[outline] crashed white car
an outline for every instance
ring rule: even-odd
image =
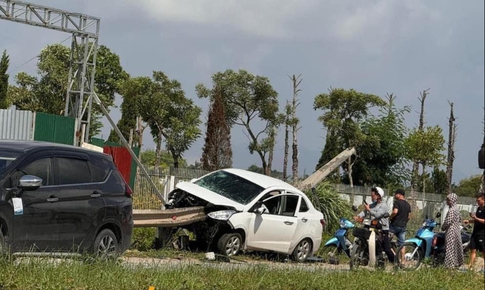
[[[296,261],[303,262],[317,251],[321,243],[323,227],[325,223],[321,212],[316,209],[304,193],[283,181],[264,175],[240,169],[224,169],[212,172],[200,178],[187,182],[179,182],[169,196],[168,208],[178,208],[198,206],[203,206],[208,217],[204,220],[187,226],[197,236],[197,242],[203,244],[207,251],[213,247],[221,253],[229,256],[238,254],[242,250],[273,252],[288,254]]]

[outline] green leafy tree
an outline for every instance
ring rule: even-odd
[[[8,90],[8,103],[16,105],[18,109],[33,111],[41,111],[40,106],[38,100],[35,96],[34,89],[38,82],[37,78],[29,75],[24,72],[20,72],[13,78],[18,86],[10,86]]]
[[[369,109],[376,106],[384,106],[385,102],[380,97],[375,95],[358,92],[352,89],[348,90],[342,89],[330,89],[328,94],[320,94],[315,97],[314,104],[314,110],[324,110],[324,113],[318,118],[327,129],[327,136],[326,143],[331,142],[336,142],[336,145],[325,146],[322,156],[326,156],[326,158],[320,158],[317,168],[323,165],[329,161],[344,149],[352,147],[358,147],[364,143],[367,137],[361,129],[360,124],[367,117]],[[356,157],[350,157],[342,166],[348,177],[350,185],[353,186],[352,173],[352,167]]]
[[[421,174],[423,177],[428,166],[432,167],[444,165],[445,161],[445,156],[442,152],[444,149],[444,144],[445,142],[442,130],[438,125],[433,127],[429,126],[421,130],[414,128],[409,135],[405,142],[407,150],[406,149],[408,159],[416,162],[422,166],[422,172]],[[426,187],[424,181],[422,191],[426,193]]]
[[[130,78],[123,82],[121,86],[121,92],[123,99],[121,106],[121,117],[117,124],[118,127],[126,140],[130,140],[130,133],[133,129],[133,139],[132,144],[141,148],[143,145],[143,135],[144,131],[148,125],[142,121],[140,109],[141,103],[145,97],[153,94],[154,87],[152,80],[148,77],[136,77],[134,78]],[[109,140],[115,142],[119,142],[119,137],[113,129],[109,135]]]
[[[33,110],[53,114],[63,114],[65,107],[65,98],[68,87],[68,79],[70,64],[70,48],[59,44],[56,44],[48,46],[41,51],[37,66],[38,80],[35,76],[30,76],[22,72],[17,75],[16,80],[16,86],[12,89],[11,96],[8,98],[20,109]],[[114,104],[115,93],[119,93],[121,83],[129,76],[121,67],[118,55],[115,54],[105,46],[100,46],[98,50],[96,66],[95,83],[96,85],[95,90],[105,106],[108,108]],[[101,111],[97,106],[93,106],[90,135],[98,134],[102,125],[99,120],[101,117]]]
[[[281,123],[281,114],[278,113],[278,104],[277,93],[272,87],[268,78],[260,76],[255,76],[244,70],[240,70],[236,72],[232,70],[225,70],[227,71],[217,73],[212,76],[213,88],[209,89],[201,84],[196,85],[196,90],[199,97],[204,98],[209,98],[215,95],[216,90],[222,90],[224,106],[226,110],[226,119],[231,128],[234,125],[239,125],[245,128],[247,134],[249,139],[249,150],[251,154],[256,152],[261,160],[262,166],[265,172],[272,170],[268,166],[268,153],[272,150],[275,143],[275,136],[271,135],[273,128]]]
[[[9,103],[7,97],[9,75],[7,73],[9,66],[9,57],[6,52],[6,50],[4,50],[2,56],[0,60],[0,109],[6,109],[9,107]]]
[[[442,170],[441,171],[437,165],[433,170],[431,177],[433,192],[437,194],[446,195],[448,192],[448,183],[447,178],[446,171]]]
[[[232,153],[230,129],[225,117],[225,111],[222,94],[219,90],[212,101],[208,116],[206,135],[201,161],[202,165],[202,169],[211,171],[223,168],[227,168],[232,166]]]
[[[148,168],[155,168],[156,162],[156,155],[155,150],[151,149],[147,149],[140,154],[140,157],[142,164]],[[162,150],[160,157],[159,166],[164,169],[168,169],[169,167],[173,165],[174,161],[172,156],[171,153],[165,150]],[[184,159],[180,159],[179,162],[183,168],[186,164],[186,160]]]
[[[353,179],[356,184],[369,186],[377,184],[386,187],[394,187],[405,183],[409,176],[409,171],[406,167],[407,163],[405,152],[405,140],[407,136],[407,128],[404,120],[405,114],[410,112],[409,107],[399,108],[395,106],[395,96],[391,94],[386,96],[387,104],[379,109],[379,114],[377,117],[373,116],[369,116],[362,124],[361,128],[363,133],[366,137],[364,142],[356,148],[361,162],[357,162],[354,166],[353,175]]]
[[[461,196],[466,196],[475,197],[475,195],[479,192],[480,188],[481,180],[481,175],[474,175],[467,178],[465,178],[459,181],[459,183],[455,188],[454,186],[453,192]]]
[[[162,138],[165,138],[166,148],[172,155],[174,162],[174,167],[178,169],[180,159],[185,151],[189,149],[191,145],[201,134],[199,127],[200,123],[200,115],[202,111],[199,107],[195,106],[192,100],[186,98],[180,83],[176,80],[171,80],[162,72],[158,71],[154,71],[152,89],[151,93],[142,99],[140,103],[140,112],[143,119],[149,124],[150,130],[156,144],[157,161],[161,152]]]

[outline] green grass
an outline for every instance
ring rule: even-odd
[[[363,270],[352,272],[346,270],[336,271],[325,270],[317,265],[308,265],[302,269],[287,270],[282,269],[276,270],[266,265],[250,266],[232,270],[227,263],[223,263],[221,269],[199,265],[171,266],[155,268],[139,267],[127,267],[115,262],[101,262],[87,263],[77,260],[62,259],[53,264],[52,260],[38,259],[16,259],[14,260],[0,260],[0,289],[118,289],[148,289],[150,285],[158,289],[290,289],[437,289],[483,289],[484,281],[483,275],[471,272],[461,272],[442,269],[426,269],[409,272],[387,272]]]

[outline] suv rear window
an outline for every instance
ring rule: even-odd
[[[101,182],[105,181],[108,176],[108,175],[111,170],[111,164],[107,160],[101,159],[93,159],[91,160],[90,161],[91,167],[92,181],[95,182]]]
[[[80,159],[68,158],[57,158],[58,162],[59,174],[59,184],[63,185],[64,184],[70,184],[91,183],[91,175],[88,163],[88,161]]]

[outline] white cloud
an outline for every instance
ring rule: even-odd
[[[289,19],[315,6],[318,1],[307,1],[303,4],[297,0],[267,0],[263,1],[253,0],[238,1],[232,0],[201,0],[197,1],[189,0],[165,1],[153,0],[146,0],[144,1],[126,1],[126,5],[136,6],[144,10],[152,19],[162,22],[170,21],[179,22],[186,22],[199,24],[220,25],[237,29],[250,34],[275,38],[283,38],[288,36],[288,30],[285,25]]]

